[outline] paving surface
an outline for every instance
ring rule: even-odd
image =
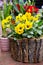
[[[8,52],[1,52],[0,55],[0,65],[43,65],[43,62],[34,64],[23,63],[14,61],[11,57],[10,53]]]

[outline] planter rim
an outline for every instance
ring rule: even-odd
[[[43,37],[38,37],[40,38],[24,38],[18,39],[16,40],[28,39],[37,39],[35,40],[43,39]],[[15,39],[12,37],[10,38],[8,39]]]
[[[14,38],[12,37],[8,39],[13,39],[14,41]],[[16,39],[18,40],[22,40],[24,38],[20,39]]]
[[[6,37],[0,37],[0,39],[9,39]]]

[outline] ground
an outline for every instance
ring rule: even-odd
[[[43,65],[43,62],[34,64],[23,63],[14,61],[11,57],[10,53],[8,52],[1,52],[0,55],[0,65]]]

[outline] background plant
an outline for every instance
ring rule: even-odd
[[[10,2],[7,4],[6,1],[3,5],[3,9],[1,10],[0,11],[0,18],[1,22],[6,19],[6,17],[10,16],[11,14],[12,6]],[[6,32],[5,28],[2,27],[2,34],[5,38],[6,36]],[[7,22],[7,21],[6,20],[6,22]]]

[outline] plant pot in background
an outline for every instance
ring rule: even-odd
[[[32,39],[22,38],[24,39],[13,41],[15,40],[11,38],[10,41],[10,47],[11,55],[14,60],[22,62],[35,63],[41,62],[43,60],[42,55],[43,57],[43,51],[41,50],[43,50],[43,49],[42,49],[41,49],[43,42],[42,41],[43,39]],[[42,53],[40,52],[42,51]]]
[[[1,41],[1,50],[4,51],[9,51],[9,39],[7,38],[3,38],[2,36]]]
[[[0,54],[1,52],[1,39],[0,41]]]

